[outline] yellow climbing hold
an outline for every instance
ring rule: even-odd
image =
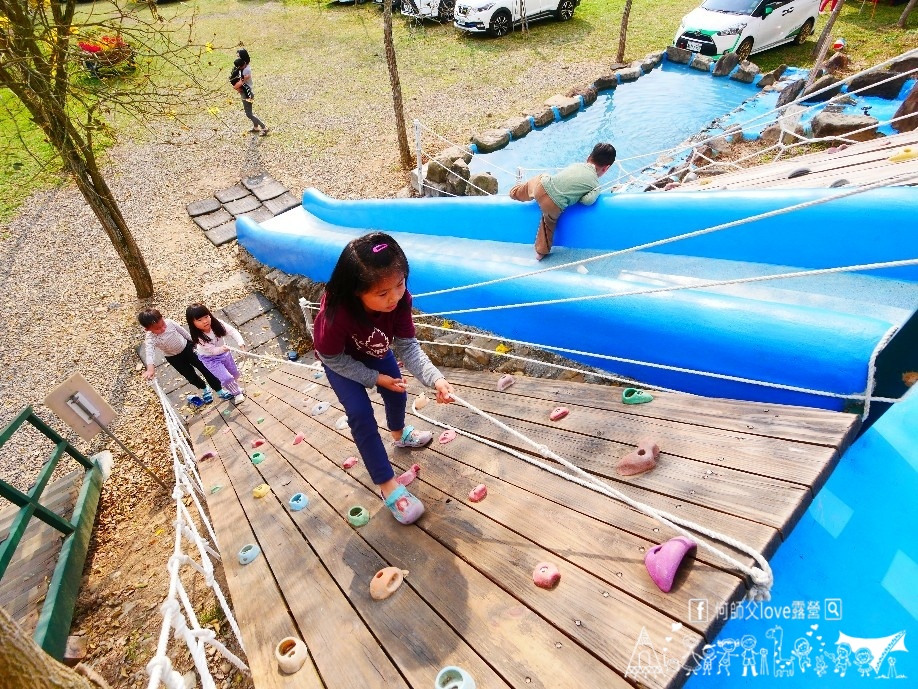
[[[253,489],[253,496],[256,498],[261,498],[268,494],[270,487],[266,484],[261,484]]]
[[[209,437],[213,435],[216,431],[217,430],[215,426],[210,425],[206,425],[204,428],[204,433],[205,437]]]
[[[448,329],[453,327],[451,321],[447,320],[443,320],[441,326],[441,327],[446,328]]]
[[[888,158],[889,161],[894,163],[912,160],[918,158],[918,148],[908,147],[904,147],[904,148]]]
[[[512,348],[504,343],[499,343],[495,349],[496,353],[505,354],[510,352]]]

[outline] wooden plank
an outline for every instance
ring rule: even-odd
[[[458,634],[408,586],[382,604],[369,598],[369,582],[378,570],[388,565],[323,498],[329,486],[324,486],[321,494],[286,461],[281,461],[293,433],[270,432],[281,427],[268,418],[257,430],[240,415],[230,424],[243,448],[255,437],[264,434],[273,444],[264,446],[271,458],[256,466],[260,479],[272,486],[273,493],[263,500],[275,499],[282,504],[296,492],[303,492],[310,500],[306,510],[288,513],[306,540],[306,549],[311,548],[334,579],[341,594],[345,594],[373,635],[370,639],[351,638],[356,621],[331,614],[322,597],[319,611],[304,610],[309,625],[315,626],[316,613],[323,619],[328,629],[317,629],[318,641],[312,639],[314,657],[326,659],[328,674],[337,675],[336,663],[352,664],[354,656],[353,647],[368,649],[381,645],[412,686],[429,686],[438,667],[449,665],[464,667],[484,686],[495,687],[506,686],[498,675],[462,639]],[[292,588],[295,600],[316,601],[315,578],[313,570],[301,563],[293,571],[285,589]],[[345,676],[333,681],[344,681],[343,686],[379,686],[379,678],[371,685],[354,683]],[[354,489],[352,482],[343,480],[341,488],[350,497]],[[302,596],[303,580],[310,583],[309,596]],[[298,451],[309,452],[310,445],[301,445]],[[245,405],[251,411],[258,409],[253,405]],[[347,644],[341,644],[342,637],[349,639]],[[370,655],[369,649],[360,655]]]
[[[234,614],[240,627],[247,663],[259,689],[319,689],[323,686],[311,658],[296,674],[286,675],[280,672],[274,654],[274,649],[278,641],[289,636],[300,637],[299,632],[288,611],[286,603],[275,583],[265,558],[258,558],[247,566],[239,565],[237,554],[242,544],[255,543],[256,539],[239,504],[232,484],[225,470],[222,458],[216,458],[196,464],[205,489],[209,516],[220,544],[222,562]],[[213,421],[212,416],[206,420],[199,415],[188,426],[197,457],[215,449],[209,438],[204,435],[204,427]],[[223,487],[218,492],[211,492],[211,488],[218,485]]]
[[[556,556],[564,557],[599,578],[606,584],[633,596],[638,608],[627,611],[610,611],[609,619],[617,620],[621,626],[628,627],[622,620],[641,620],[626,630],[632,642],[639,635],[640,627],[656,616],[643,607],[649,605],[693,628],[698,625],[687,618],[690,598],[702,597],[712,600],[736,600],[745,593],[745,585],[733,574],[728,574],[701,562],[686,571],[678,586],[669,594],[662,594],[649,578],[643,564],[643,553],[662,539],[642,539],[559,504],[552,503],[522,488],[492,478],[487,482],[489,492],[487,501],[467,507],[512,530],[511,536],[494,530],[493,522],[476,520],[473,534],[456,526],[469,524],[470,517],[455,515],[448,519],[425,520],[421,527],[494,578],[494,571],[502,571],[510,561],[518,568],[519,555],[529,547],[512,534],[518,534]],[[484,476],[444,457],[423,464],[422,481],[433,488],[437,506],[449,511],[466,502],[469,489],[486,480]],[[263,401],[266,412],[288,423],[298,417],[301,424],[309,421],[302,413],[275,397]],[[324,448],[340,448],[340,452],[353,452],[352,445],[329,427],[325,433],[311,432],[307,441]],[[495,455],[496,451],[474,445],[464,438],[466,453]],[[394,461],[411,462],[415,453],[398,452]],[[284,390],[278,384],[270,383],[267,391]],[[598,583],[590,581],[586,587],[595,592]],[[627,667],[628,658],[624,658],[620,669]],[[710,634],[708,625],[698,630]],[[581,492],[591,496],[596,495],[579,487]],[[462,446],[459,439],[449,446]],[[481,549],[482,541],[492,545]],[[514,578],[507,573],[499,579]],[[673,621],[667,618],[664,627]]]
[[[676,421],[713,428],[834,447],[845,447],[852,439],[861,424],[857,415],[810,408],[700,397],[653,391],[654,401],[640,405],[626,405],[621,402],[622,387],[515,376],[514,393],[565,405],[573,403],[642,417]],[[492,373],[494,383],[483,387],[481,375],[458,369],[449,369],[443,372],[453,382],[472,387],[494,389],[498,376]]]
[[[560,631],[517,601],[521,586],[513,586],[514,596],[497,586],[486,576],[416,529],[403,529],[383,511],[378,499],[374,499],[370,508],[371,513],[382,512],[381,518],[371,519],[370,526],[358,531],[388,561],[413,572],[407,581],[458,630],[472,647],[490,662],[507,681],[515,685],[554,686],[562,684],[577,685],[600,683],[604,686],[627,686],[622,679],[576,644],[558,642]],[[324,459],[308,476],[310,481],[321,481],[330,474],[345,476],[337,465],[339,453],[346,451],[353,453],[353,447],[336,432],[329,437],[322,436],[321,449],[336,459]],[[342,514],[354,502],[354,489],[343,489],[335,482],[315,484],[318,492]],[[518,571],[517,576],[531,577],[531,568],[536,560],[525,570]],[[423,489],[420,494],[432,507],[434,499]],[[474,529],[479,525],[471,514],[468,528]],[[370,496],[373,489],[367,477],[362,476]],[[292,427],[284,435],[290,439]],[[350,483],[358,477],[346,476]],[[564,625],[571,625],[569,615]],[[253,404],[261,399],[250,398]],[[297,452],[291,445],[289,453]],[[265,418],[265,425],[273,420]]]

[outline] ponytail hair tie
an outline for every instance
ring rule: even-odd
[[[374,246],[372,248],[373,253],[378,253],[382,251],[387,248],[388,248],[388,244],[386,243],[382,243]]]

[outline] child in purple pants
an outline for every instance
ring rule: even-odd
[[[245,400],[243,391],[238,382],[240,374],[227,344],[227,339],[240,349],[244,349],[245,345],[241,335],[233,326],[217,319],[204,304],[196,303],[186,307],[186,317],[190,335],[199,359],[203,364],[220,382],[223,389],[233,395],[233,401],[238,404]]]

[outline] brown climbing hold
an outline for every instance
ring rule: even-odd
[[[561,576],[557,567],[551,563],[545,562],[538,563],[533,572],[533,581],[537,587],[548,589],[552,589],[559,583]]]
[[[374,576],[370,583],[370,591],[371,597],[375,600],[383,600],[387,598],[398,589],[409,572],[395,567],[387,567],[378,571]]]
[[[470,502],[476,503],[482,501],[487,495],[487,488],[484,484],[480,484],[469,492],[468,498]]]
[[[639,441],[635,450],[627,454],[618,461],[616,465],[616,470],[620,476],[633,476],[651,470],[656,466],[660,451],[659,447],[654,441],[645,439]]]
[[[427,406],[430,400],[425,396],[427,395],[423,394],[418,395],[414,403],[415,410],[420,410]]]

